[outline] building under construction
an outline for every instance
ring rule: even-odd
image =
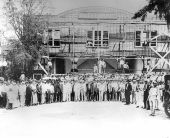
[[[73,67],[76,62],[76,67],[80,73],[93,72],[93,67],[97,62],[98,58],[104,59],[106,63],[106,72],[113,73],[119,69],[119,64],[120,60],[125,60],[129,65],[131,72],[140,72],[144,70],[148,65],[154,69],[170,69],[168,64],[169,58],[168,53],[166,57],[162,57],[170,50],[168,46],[170,41],[169,41],[167,26],[165,21],[154,18],[147,19],[144,23],[139,19],[136,20],[132,19],[133,14],[123,10],[113,8],[103,7],[85,7],[66,11],[57,15],[53,15],[51,14],[44,17],[50,22],[49,27],[45,34],[48,33],[48,41],[46,41],[49,48],[49,56],[52,62],[52,70],[53,74],[60,74],[69,73]],[[163,62],[159,62],[160,64],[156,65],[161,57]]]

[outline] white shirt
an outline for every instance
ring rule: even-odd
[[[49,84],[51,93],[54,93],[54,87],[51,83],[50,86]]]
[[[132,89],[135,93],[136,92],[137,84],[136,83],[132,83]]]
[[[157,88],[155,87],[154,89],[154,87],[150,89],[149,94],[150,97],[156,97],[157,95]]]
[[[41,85],[42,89],[42,93],[45,94],[47,90],[47,84],[46,83],[42,83]]]
[[[69,82],[67,82],[66,85],[66,89],[69,94],[72,92],[72,84]]]
[[[81,93],[80,92],[80,83],[78,82],[76,82],[74,86],[74,92],[77,94]]]
[[[19,87],[19,94],[23,96],[25,96],[26,92],[26,85],[25,84],[21,84]]]

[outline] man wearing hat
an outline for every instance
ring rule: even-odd
[[[122,79],[119,85],[120,90],[121,94],[120,99],[122,102],[125,101],[125,83]]]
[[[99,99],[99,90],[97,86],[97,82],[95,81],[93,84],[93,101],[98,101]]]
[[[160,106],[162,103],[162,98],[163,94],[164,84],[163,86],[161,82],[157,82],[157,87],[158,93],[156,103],[156,110],[159,110]]]
[[[44,80],[43,80],[40,85],[42,91],[41,98],[41,103],[43,104],[47,101],[44,99],[46,99],[47,85],[46,81]]]
[[[65,80],[63,81],[62,82],[62,86],[63,96],[63,100],[62,98],[63,102],[66,102],[67,100],[67,81]]]
[[[150,108],[149,99],[148,101],[149,92],[151,87],[149,82],[146,80],[145,79],[144,90],[144,109],[145,109],[149,110]]]
[[[29,80],[28,85],[26,88],[26,95],[25,104],[26,106],[30,106],[31,105],[32,97],[32,91],[31,84],[31,80]]]
[[[132,105],[134,103],[136,103],[136,95],[137,87],[137,83],[135,79],[133,79],[132,84],[132,90],[131,97],[131,101]]]
[[[42,98],[42,92],[41,81],[39,81],[41,80],[37,81],[36,88],[37,92],[37,96],[38,104],[41,104]]]
[[[138,80],[137,90],[136,95],[136,107],[138,108],[143,106],[143,98],[144,86],[144,82],[142,80]]]
[[[90,101],[91,99],[91,94],[90,83],[91,82],[87,81],[86,86],[86,93],[87,101]]]
[[[37,98],[37,93],[36,84],[36,80],[34,79],[33,78],[31,86],[32,92],[32,103],[33,105],[37,105],[38,101]]]
[[[59,101],[58,98],[59,93],[61,89],[60,90],[59,81],[57,80],[55,80],[54,85],[54,97],[53,101],[55,102]]]
[[[74,85],[75,99],[75,101],[80,101],[80,93],[81,85],[79,81],[77,80]]]
[[[112,87],[114,91],[113,95],[113,99],[116,100],[118,100],[118,93],[119,85],[117,81],[115,81],[112,83]]]
[[[80,81],[81,85],[80,83],[81,86],[80,91],[81,97],[81,101],[85,101],[86,99],[86,84],[84,80],[82,80]]]
[[[130,97],[132,90],[132,85],[130,84],[130,80],[128,79],[126,84],[125,87],[125,93],[126,105],[129,105],[130,103]]]
[[[154,82],[153,81],[152,87],[149,92],[149,97],[148,97],[150,102],[151,110],[151,114],[149,115],[154,116],[155,114],[156,101],[157,99],[158,91],[156,87],[156,83]]]
[[[106,65],[106,63],[103,58],[101,62],[102,62],[102,73],[105,73]]]
[[[67,96],[66,94],[67,99],[66,97],[67,101],[69,101],[70,103],[71,99],[72,87],[72,84],[70,80],[67,80],[66,86],[67,88]]]

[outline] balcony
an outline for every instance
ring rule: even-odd
[[[76,57],[80,57],[84,58],[89,57],[97,57],[99,56],[111,58],[125,57],[130,56],[136,56],[149,57],[153,57],[158,58],[158,57],[152,50],[148,48],[134,49],[115,49],[107,48],[109,49],[95,48],[97,49],[91,48],[87,48],[84,46],[78,45],[73,49],[75,49],[74,54]],[[50,56],[53,57],[57,57],[55,56],[62,57],[68,57],[73,56],[73,50],[71,45],[70,48],[70,52],[68,46],[62,46],[60,47],[51,47],[49,48]]]

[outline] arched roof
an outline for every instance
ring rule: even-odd
[[[110,7],[83,7],[79,8],[66,11],[57,15],[58,18],[66,19],[81,20],[123,20],[132,19],[130,18],[134,15],[133,14],[128,12],[124,10],[117,9]]]
[[[111,7],[101,7],[103,6],[97,7],[99,6],[94,7],[90,6],[92,7],[82,7],[70,10],[65,11],[57,15],[56,16],[55,12],[50,12],[50,14],[48,14],[48,18],[47,19],[51,21],[49,22],[60,23],[78,23],[82,24],[95,23],[116,23],[145,23],[140,20],[140,18],[132,21],[132,18],[134,14],[124,10],[118,9]],[[148,18],[145,22],[151,23],[154,22],[163,22],[155,18]]]

